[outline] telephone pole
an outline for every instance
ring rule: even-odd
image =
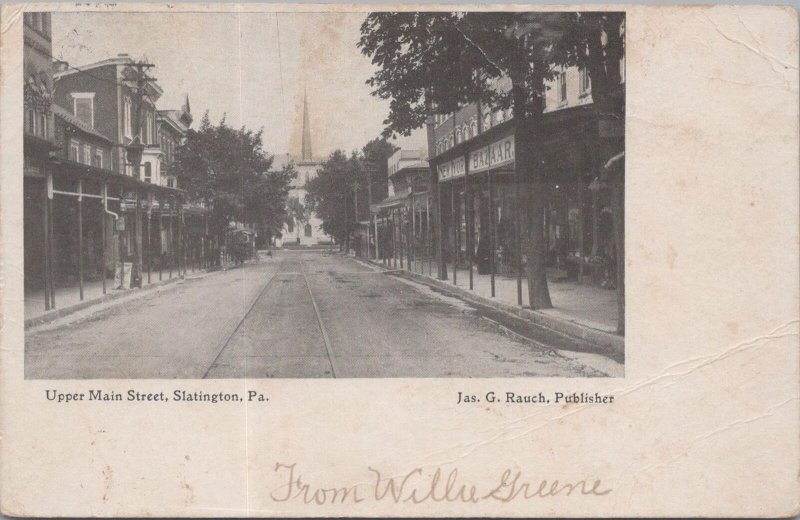
[[[145,145],[142,141],[142,134],[141,113],[146,86],[157,79],[147,75],[147,70],[155,66],[154,64],[138,61],[130,65],[127,71],[129,75],[125,80],[132,84],[134,102],[133,137],[130,143],[126,146],[128,162],[132,165],[135,178],[139,180],[143,149]],[[141,288],[142,282],[143,253],[142,248],[142,227],[141,194],[137,188],[136,197],[135,230],[134,244],[136,251],[134,266],[136,274],[136,286]]]

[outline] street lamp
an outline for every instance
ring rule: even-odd
[[[141,164],[143,153],[145,147],[141,142],[138,135],[126,146],[126,156],[128,163],[132,165],[138,177],[139,169]]]

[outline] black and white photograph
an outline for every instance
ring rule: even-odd
[[[612,11],[428,12],[156,12],[24,11],[24,373],[26,379],[427,378],[620,378],[625,376],[625,13]]]

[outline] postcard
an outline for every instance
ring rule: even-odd
[[[778,6],[287,4],[246,3],[108,4],[5,3],[0,12],[0,258],[2,289],[0,344],[0,509],[8,516],[321,517],[572,517],[789,516],[798,514],[800,455],[800,202],[798,136],[798,21],[795,9]]]

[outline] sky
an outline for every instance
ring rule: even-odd
[[[229,125],[264,130],[264,148],[270,153],[292,153],[299,156],[303,94],[307,91],[314,156],[323,158],[336,149],[348,151],[359,149],[370,140],[379,135],[388,112],[388,102],[372,96],[366,82],[375,68],[356,46],[364,13],[96,13],[54,12],[53,17],[53,55],[77,67],[126,53],[135,59],[144,58],[157,66],[150,71],[165,92],[157,102],[158,109],[179,108],[188,93],[196,126],[206,109],[215,124],[225,114]],[[401,138],[395,143],[406,149],[426,149],[425,132],[422,128],[408,137]]]

